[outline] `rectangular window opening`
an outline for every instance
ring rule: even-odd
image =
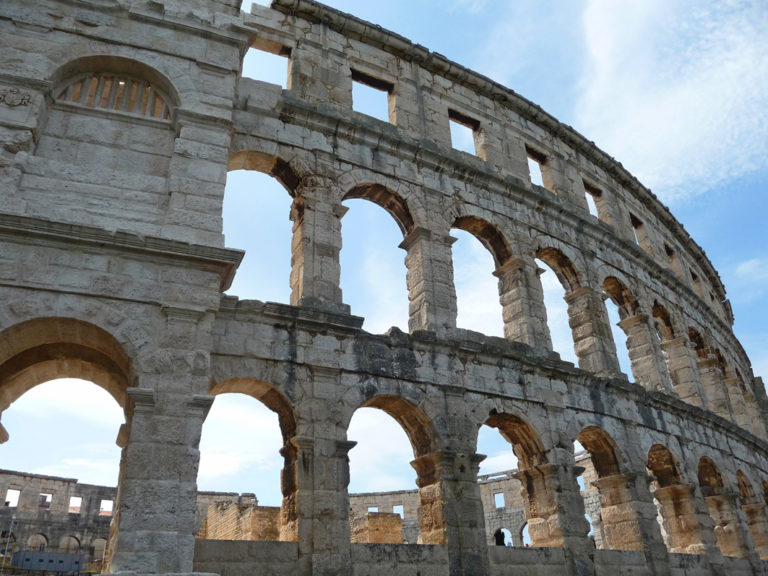
[[[457,111],[450,109],[448,111],[450,128],[451,144],[454,149],[474,155],[479,157],[485,159],[485,156],[482,144],[481,125],[479,121]]]
[[[14,489],[8,489],[6,494],[5,501],[5,507],[17,507],[20,495],[20,490]]]
[[[504,494],[503,492],[493,493],[495,508],[498,508],[497,509],[506,507],[505,506],[505,499]]]
[[[370,513],[377,513],[379,512],[379,508],[376,506],[369,506],[366,510]]]
[[[99,508],[99,516],[111,516],[113,511],[113,500],[101,500]]]
[[[652,254],[651,248],[646,229],[644,223],[638,218],[634,214],[630,213],[630,220],[636,244],[648,253]]]
[[[543,168],[547,161],[546,155],[526,145],[526,150],[531,183],[540,186],[544,187],[544,175]]]
[[[353,110],[386,122],[394,123],[394,85],[390,83],[353,69],[352,73],[353,87]]]
[[[82,501],[82,497],[72,496],[69,502],[68,512],[72,514],[79,514],[81,511]]]
[[[291,48],[272,42],[262,41],[248,49],[244,58],[242,74],[243,77],[278,85],[285,89],[290,89],[290,82]]]
[[[399,514],[401,518],[404,518],[404,505],[394,505],[392,510],[394,514]]]
[[[39,493],[39,508],[49,509],[51,505],[52,501],[52,493]]]
[[[593,216],[600,219],[600,213],[598,205],[602,197],[602,190],[593,185],[585,180],[583,180],[584,190],[589,212]]]

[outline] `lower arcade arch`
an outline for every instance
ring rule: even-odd
[[[221,483],[228,483],[227,489],[245,487],[248,491],[240,493],[200,491],[198,495],[198,538],[217,540],[265,540],[298,541],[298,494],[297,461],[299,450],[296,440],[296,420],[292,406],[285,396],[270,384],[254,378],[233,378],[212,384],[209,394],[214,397],[213,404],[204,424],[201,439],[201,456],[198,484],[219,487]],[[232,437],[236,435],[242,442],[238,447]],[[225,469],[234,462],[233,469]]]
[[[724,556],[739,557],[746,557],[746,547],[740,527],[736,509],[738,505],[735,496],[726,489],[723,477],[718,467],[713,460],[705,456],[700,459],[698,466],[698,481],[701,492],[705,500],[718,546]]]
[[[753,541],[756,550],[761,560],[768,560],[768,516],[766,509],[765,501],[757,495],[750,481],[742,471],[738,469],[737,476],[739,503],[745,515],[747,526]]]
[[[23,462],[19,467],[40,480],[18,484],[13,510],[20,543],[28,550],[50,550],[71,553],[81,550],[82,528],[76,521],[68,526],[75,532],[68,535],[57,530],[49,534],[29,533],[41,509],[55,513],[67,513],[71,501],[68,487],[76,476],[94,484],[118,486],[114,513],[100,523],[105,541],[116,542],[119,534],[120,516],[119,493],[124,473],[127,441],[130,436],[134,406],[128,391],[134,380],[130,358],[121,343],[107,331],[93,324],[72,318],[50,317],[26,321],[0,332],[0,413],[8,430],[0,426],[0,443],[9,442],[2,446],[4,464],[15,459],[9,456],[21,439],[28,455],[42,454],[46,459],[45,472],[57,476],[34,476],[38,465]],[[27,443],[39,435],[39,430],[59,431],[46,445],[44,450],[30,449]],[[45,418],[34,435],[24,432],[22,421],[34,422],[34,418]],[[112,544],[107,549],[104,567],[109,568]],[[19,420],[14,413],[22,406],[26,414]],[[55,447],[57,441],[68,443],[60,449]],[[113,450],[123,455],[107,454]],[[119,448],[112,446],[115,437]]]
[[[413,457],[409,464],[416,473],[416,494],[403,477],[396,481],[399,486],[393,492],[394,484],[385,485],[386,494],[368,489],[364,493],[350,494],[350,509],[351,537],[353,543],[408,543],[442,545],[448,543],[443,508],[443,488],[440,474],[442,458],[431,421],[423,411],[403,397],[382,394],[366,401],[353,414],[348,431],[348,439],[356,444],[356,433],[365,431],[356,424],[365,419],[367,409],[377,409],[388,416],[377,425],[377,430],[385,429],[386,446],[380,445],[378,449],[399,459]],[[393,473],[383,462],[378,468],[369,460],[368,465],[358,463],[361,456],[371,457],[382,436],[371,442],[371,434],[361,434],[361,444],[351,449],[349,455],[352,486],[359,483],[354,481],[357,474]],[[400,430],[404,433],[404,438],[398,439]]]

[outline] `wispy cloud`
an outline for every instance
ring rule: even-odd
[[[768,12],[763,1],[745,2],[730,0],[714,3],[702,3],[691,0],[626,3],[613,0],[591,0],[582,18],[588,54],[575,115],[575,124],[601,147],[624,162],[632,172],[669,202],[715,189],[726,181],[767,166],[768,141],[765,137],[768,119]]]

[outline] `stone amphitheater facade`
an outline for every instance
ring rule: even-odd
[[[125,411],[119,480],[105,572],[334,575],[763,574],[768,553],[765,490],[768,471],[765,392],[735,336],[723,285],[705,254],[653,194],[593,143],[518,94],[395,34],[309,0],[280,0],[241,14],[238,0],[39,0],[3,0],[0,9],[0,411],[41,381],[63,376],[89,379],[110,392]],[[215,395],[227,392],[249,393],[278,414],[284,441],[279,541],[194,541],[200,430]],[[358,407],[383,409],[401,424],[412,444],[418,481],[419,544],[398,545],[350,543],[347,426]],[[290,305],[223,297],[244,253],[224,246],[221,211],[227,170],[255,170],[275,176],[294,197]],[[368,334],[344,301],[339,285],[344,199],[364,198],[386,209],[403,232],[409,304],[409,333]],[[516,452],[531,548],[488,546],[478,481],[477,432],[483,423],[499,430]],[[494,256],[506,338],[489,337],[457,328],[450,229],[473,233]],[[553,268],[565,290],[578,367],[552,353],[536,258]],[[603,538],[597,550],[589,538],[572,444],[579,440],[596,468]],[[289,58],[288,89],[241,77],[242,57],[249,47]],[[352,87],[355,80],[388,93],[389,123],[353,111]],[[604,299],[618,305],[632,367],[632,381],[620,373]],[[450,146],[450,120],[473,130],[476,155]],[[544,186],[531,184],[528,158],[540,164]],[[587,194],[596,201],[597,218],[588,212]]]

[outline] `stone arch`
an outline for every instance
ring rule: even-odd
[[[648,453],[647,467],[653,480],[653,495],[656,500],[662,535],[670,553],[706,554],[706,547],[702,538],[693,485],[683,483],[683,476],[676,460],[669,448],[661,444],[653,444]]]
[[[80,548],[81,543],[80,539],[72,535],[71,535],[61,537],[59,544],[59,551],[63,553],[70,554],[74,554],[78,552]]]
[[[559,248],[550,246],[541,246],[535,251],[535,256],[549,266],[556,275],[566,292],[566,296],[582,286],[581,275],[577,270],[571,258]]]
[[[26,550],[37,551],[45,551],[48,547],[49,540],[47,536],[43,533],[34,533],[27,538],[26,545]]]
[[[603,288],[606,293],[617,306],[622,320],[637,315],[640,311],[639,303],[628,287],[626,283],[614,276],[608,276],[603,281]]]
[[[732,416],[729,397],[725,382],[725,366],[714,352],[709,339],[693,326],[688,327],[688,337],[695,353],[701,388],[706,399],[709,410],[722,417],[730,420]]]
[[[179,93],[171,80],[164,74],[156,68],[136,59],[119,56],[89,55],[72,59],[58,67],[51,75],[51,81],[55,87],[53,97],[58,98],[62,88],[72,80],[92,76],[96,77],[100,74],[111,74],[144,80],[155,90],[164,97],[168,99],[168,105],[175,108],[180,102]]]
[[[577,437],[577,441],[589,452],[598,478],[602,478],[620,474],[620,468],[618,454],[619,450],[614,440],[606,431],[599,427],[595,426],[588,426],[581,431]]]
[[[293,406],[285,396],[271,384],[257,378],[243,377],[235,377],[212,383],[209,392],[212,397],[227,393],[240,393],[251,397],[259,401],[269,409],[277,414],[283,443],[280,453],[283,458],[283,468],[281,474],[281,484],[282,502],[278,526],[279,541],[298,541],[298,510],[299,485],[297,468],[300,447],[297,443],[297,420]]]
[[[500,231],[498,227],[488,221],[473,215],[463,215],[456,218],[452,224],[452,228],[460,229],[471,234],[480,241],[483,246],[490,252],[494,260],[497,269],[503,266],[512,256],[512,252],[508,241]]]
[[[740,505],[745,515],[748,529],[751,535],[756,551],[762,560],[768,559],[768,517],[766,510],[764,499],[758,496],[755,491],[752,483],[747,476],[742,470],[737,470],[737,478],[739,501]]]
[[[554,467],[549,463],[545,446],[540,436],[529,422],[517,415],[510,412],[499,412],[493,408],[484,424],[490,427],[497,429],[505,440],[511,444],[518,459],[518,471],[514,476],[520,483],[526,518],[532,547],[563,547],[562,533],[555,528],[559,524],[557,501],[558,486]]]
[[[414,454],[414,459],[411,464],[417,474],[418,500],[418,515],[419,533],[417,541],[420,544],[447,545],[447,528],[444,510],[444,491],[442,474],[444,457],[436,431],[432,421],[426,413],[416,404],[403,396],[379,391],[368,395],[355,409],[364,408],[375,408],[383,411],[395,420],[401,427],[407,436]],[[344,426],[349,427],[349,419]]]
[[[296,158],[287,161],[279,155],[266,153],[255,149],[244,149],[231,153],[227,167],[228,171],[239,170],[251,170],[266,174],[276,179],[288,192],[291,196],[295,197],[302,178],[305,171],[302,166],[297,166]]]
[[[375,183],[364,183],[356,185],[343,195],[342,200],[353,199],[365,199],[379,206],[392,216],[400,229],[404,237],[411,233],[414,228],[414,220],[406,200],[394,191],[383,185]]]
[[[120,342],[108,332],[96,325],[72,318],[51,317],[34,319],[19,323],[0,332],[0,412],[34,386],[51,379],[64,377],[79,378],[91,381],[103,388],[125,409],[127,404],[126,391],[133,381],[131,361]]]

